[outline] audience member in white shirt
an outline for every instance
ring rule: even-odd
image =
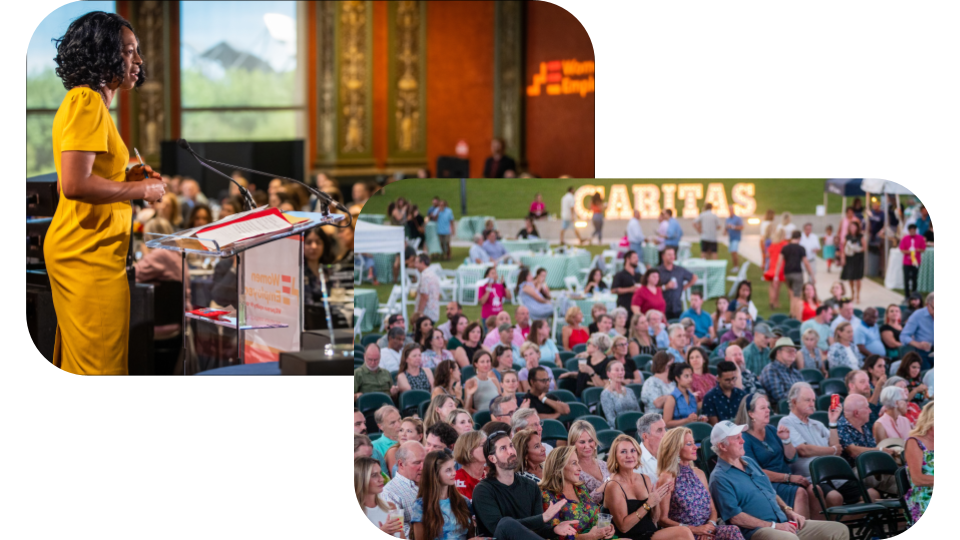
[[[637,428],[638,436],[641,440],[641,453],[640,464],[634,472],[645,474],[653,485],[658,480],[657,467],[657,455],[660,443],[666,431],[666,425],[662,415],[655,413],[647,413],[637,421]]]

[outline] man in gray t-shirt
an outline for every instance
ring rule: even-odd
[[[712,203],[706,203],[704,207],[704,211],[697,217],[693,224],[694,228],[700,233],[701,239],[701,250],[702,256],[706,259],[716,259],[717,253],[717,242],[718,232],[721,227],[720,219],[712,210]]]

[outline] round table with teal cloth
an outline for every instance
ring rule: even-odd
[[[394,283],[393,269],[393,265],[398,255],[397,253],[373,253],[375,276],[380,283]]]
[[[716,298],[724,295],[726,286],[727,260],[686,259],[681,265],[692,273],[697,276],[698,284],[702,286],[703,294],[704,299]]]
[[[583,315],[582,325],[587,326],[594,322],[591,315],[591,311],[595,303],[603,303],[609,312],[616,308],[617,296],[612,294],[602,293],[603,294],[592,295],[582,298],[575,299],[570,297],[565,294],[561,294],[557,299],[558,315],[561,321],[565,317],[568,309],[574,306],[579,307]]]
[[[354,294],[354,308],[364,308],[365,312],[361,326],[361,332],[366,333],[371,332],[380,327],[380,317],[378,310],[380,305],[378,296],[376,290],[366,289],[355,289]]]
[[[922,256],[920,267],[918,271],[917,286],[917,290],[921,292],[932,292],[934,289],[934,250],[932,247],[925,250]]]
[[[659,263],[659,250],[655,244],[644,243],[642,247],[642,262],[647,268],[656,267]]]
[[[425,224],[425,246],[421,246],[421,248],[425,248],[428,254],[432,255],[443,253],[437,232],[437,223],[432,221]]]
[[[564,279],[569,276],[580,278],[580,271],[590,266],[591,258],[590,253],[585,251],[577,254],[537,254],[525,255],[521,257],[521,263],[532,270],[537,267],[547,269],[547,284],[550,289],[560,289],[565,288]]]
[[[362,212],[356,217],[359,220],[379,225],[383,224],[386,218],[386,215],[366,214]]]
[[[501,243],[508,253],[511,253],[524,251],[541,252],[549,250],[549,240],[533,239],[524,240],[522,239],[518,239],[516,240],[502,240]]]
[[[457,222],[456,233],[456,239],[472,241],[475,234],[481,233],[484,229],[485,223],[489,220],[494,220],[494,228],[497,222],[493,216],[464,216]]]

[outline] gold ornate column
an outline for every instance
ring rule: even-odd
[[[493,136],[502,138],[505,142],[505,153],[515,159],[518,165],[522,167],[525,162],[523,152],[523,2],[516,0],[495,1],[494,131]]]
[[[373,164],[372,101],[372,1],[347,0],[335,2],[320,2],[317,9],[318,41],[318,80],[317,166],[368,166]]]
[[[425,162],[426,156],[426,95],[426,1],[402,0],[388,3],[388,131],[388,164],[420,164]]]
[[[156,166],[160,164],[160,142],[166,137],[167,121],[165,106],[165,87],[168,70],[166,63],[165,45],[166,23],[168,7],[166,2],[148,0],[140,2],[131,2],[131,23],[136,29],[142,54],[145,60],[146,81],[140,88],[128,94],[132,100],[132,139],[145,161]]]

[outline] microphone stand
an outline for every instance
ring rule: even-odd
[[[239,188],[240,191],[249,210],[255,209],[256,205],[249,191],[230,176],[222,172],[208,164],[206,159],[199,156],[189,145],[184,139],[179,139],[178,144],[179,146],[190,153],[197,161],[202,166],[227,179]]]

